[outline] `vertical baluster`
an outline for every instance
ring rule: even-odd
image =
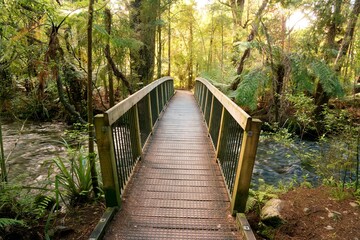
[[[205,92],[206,90],[205,98],[203,106],[203,113],[204,119],[205,119],[207,108],[207,103],[208,99],[209,91],[206,87],[205,90],[206,88]]]
[[[157,114],[157,118],[158,118],[160,113],[159,102],[159,86],[157,86],[156,89],[156,102]]]
[[[131,168],[131,161],[130,163],[132,156],[128,153],[131,151],[128,142],[129,142],[128,135],[129,128],[130,124],[129,117],[127,112],[119,119],[122,119],[123,123],[119,131],[120,131],[121,139],[121,149],[122,155],[121,157],[123,161],[122,162],[122,174],[124,177],[123,189],[124,189],[128,178],[130,176]]]
[[[112,128],[114,141],[117,144],[114,144],[115,150],[115,157],[117,165],[118,170],[118,174],[120,189],[123,189],[126,181],[126,171],[123,170],[127,168],[126,167],[124,160],[123,162],[122,160],[124,156],[124,151],[123,142],[124,140],[122,134],[122,129],[121,122],[121,118],[116,122],[114,123]]]

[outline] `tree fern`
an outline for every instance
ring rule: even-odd
[[[15,225],[26,226],[24,222],[22,220],[18,220],[10,218],[0,218],[0,229],[5,228],[5,227]]]
[[[269,73],[267,68],[255,68],[249,72],[242,74],[242,80],[238,87],[234,92],[230,94],[230,97],[235,97],[236,102],[240,105],[246,106],[253,110],[256,109],[257,105],[258,94],[260,89],[264,89],[264,85],[266,85],[269,79]]]
[[[314,90],[314,84],[311,78],[309,71],[308,71],[306,58],[301,55],[297,54],[290,54],[288,59],[289,59],[291,67],[291,74],[292,86],[294,91],[299,92],[307,91],[312,93]]]
[[[339,79],[334,70],[333,70],[323,61],[315,59],[314,58],[310,65],[311,71],[320,82],[323,88],[326,93],[333,97],[342,97],[344,94],[344,92],[339,80]]]

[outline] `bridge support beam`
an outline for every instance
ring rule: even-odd
[[[233,191],[231,202],[231,211],[234,215],[237,213],[242,213],[245,211],[251,179],[253,169],[255,160],[256,153],[262,122],[256,119],[252,119],[250,129],[244,132],[241,149],[238,166],[237,167],[236,174]]]

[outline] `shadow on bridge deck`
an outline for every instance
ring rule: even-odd
[[[215,153],[200,111],[191,92],[177,91],[157,125],[155,130],[146,147],[141,160],[123,195],[122,208],[114,218],[106,234],[105,239],[233,239],[240,239],[240,233],[237,228],[235,220],[231,215],[229,199],[220,170],[215,160]]]

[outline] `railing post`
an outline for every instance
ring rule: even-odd
[[[130,124],[131,124],[130,131],[131,144],[133,153],[134,160],[142,154],[142,148],[140,130],[139,119],[137,103],[131,109],[129,112],[131,121]]]
[[[208,129],[210,132],[210,129],[212,122],[213,109],[214,101],[214,95],[212,95],[211,104],[210,111],[209,120]]]
[[[258,142],[260,134],[261,126],[262,122],[256,119],[252,119],[251,123],[250,130],[244,132],[239,160],[236,172],[235,181],[232,195],[231,204],[231,212],[234,214],[245,211],[251,179],[253,169],[254,165],[257,147]]]
[[[208,89],[204,90],[206,91],[206,93],[204,105],[204,112],[203,113],[205,119],[207,108],[207,103],[208,99],[209,91]]]
[[[162,84],[159,86],[161,102],[158,103],[161,104],[161,109],[165,108],[164,107],[164,101],[163,88],[163,84]]]
[[[159,90],[158,92],[159,87],[156,87],[156,101],[157,115],[159,119],[160,110],[158,109],[160,109],[159,106]]]
[[[221,146],[221,142],[223,139],[223,133],[225,118],[225,109],[223,106],[222,109],[220,122],[219,129],[219,133],[217,141],[216,150],[216,159],[218,158],[220,146]]]
[[[102,176],[103,187],[105,195],[106,205],[108,207],[121,207],[121,202],[120,191],[117,172],[113,142],[113,137],[112,133],[111,126],[105,123],[105,118],[103,114],[99,115],[96,115],[94,120],[99,157]]]
[[[169,95],[168,90],[168,86],[167,82],[164,82],[165,89],[166,103],[167,104],[168,103]]]
[[[153,128],[152,117],[152,112],[151,101],[151,97],[150,92],[147,96],[148,106],[149,117],[148,115],[149,119],[149,121],[151,132]]]

